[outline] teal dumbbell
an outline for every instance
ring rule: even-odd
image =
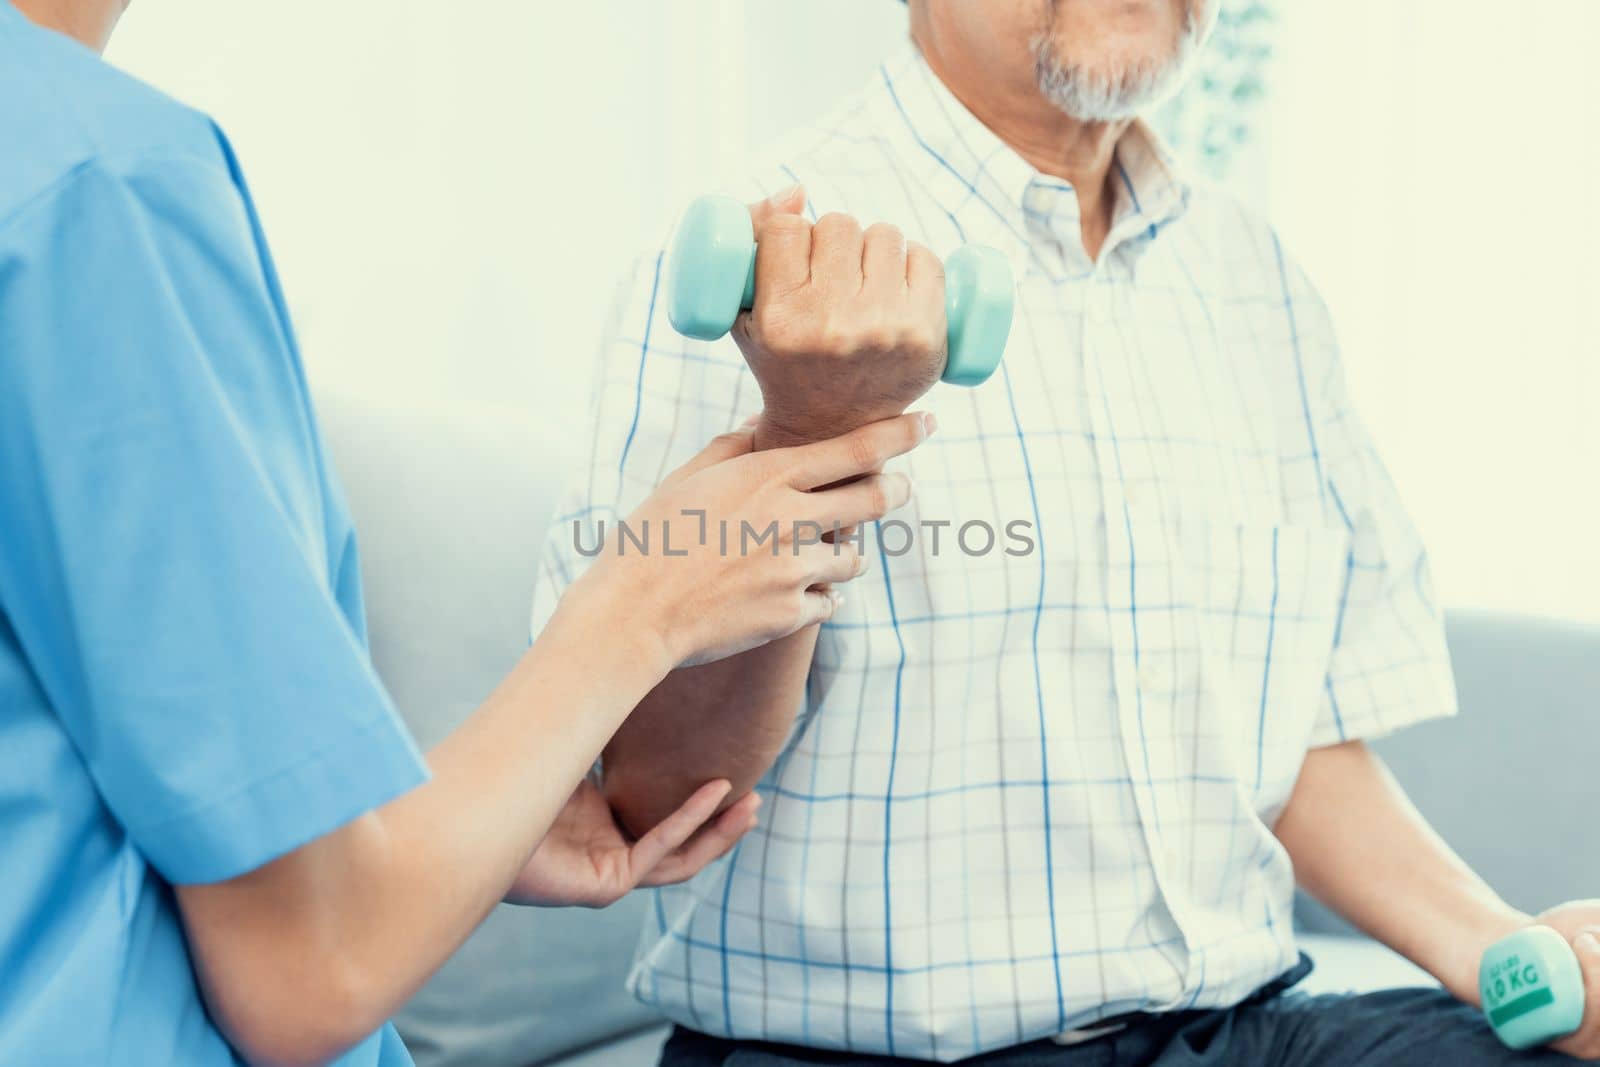
[[[1585,988],[1581,968],[1566,938],[1548,926],[1534,926],[1519,931],[1491,945],[1480,962],[1479,982],[1484,1014],[1500,1040],[1512,1049],[1525,1049],[1544,1044],[1578,1030],[1584,1012]]]
[[[756,244],[748,208],[728,196],[704,196],[691,203],[677,227],[668,255],[667,306],[669,320],[678,332],[698,340],[715,340],[728,333],[741,310],[749,310],[754,304]],[[979,385],[998,367],[1009,332],[1014,311],[1014,288],[1010,265],[1000,251],[970,244],[956,251],[945,262],[948,356],[941,380],[957,385]]]

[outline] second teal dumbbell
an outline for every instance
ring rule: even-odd
[[[672,326],[687,337],[710,341],[728,333],[741,310],[749,310],[754,304],[756,244],[748,208],[728,196],[704,196],[692,202],[679,223],[668,254],[667,311]],[[958,385],[980,385],[998,367],[1010,329],[1014,310],[1014,285],[1009,263],[998,250],[970,244],[954,252],[945,262],[948,356],[941,380]]]
[[[1511,1049],[1525,1049],[1545,1044],[1576,1031],[1582,1020],[1585,1003],[1585,985],[1579,963],[1565,937],[1548,926],[1533,926],[1515,933],[1495,943],[1485,953],[1480,963],[1479,982],[1484,1014],[1499,1039]]]

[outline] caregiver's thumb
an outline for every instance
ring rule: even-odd
[[[753,416],[738,427],[715,437],[698,453],[675,470],[664,480],[663,485],[674,484],[717,464],[751,453],[754,448],[753,439],[759,416]]]

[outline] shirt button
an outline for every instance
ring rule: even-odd
[[[1141,666],[1139,673],[1139,682],[1142,689],[1148,692],[1155,692],[1163,690],[1168,687],[1168,675],[1165,668],[1153,662],[1147,662]]]

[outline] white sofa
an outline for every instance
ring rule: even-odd
[[[405,410],[357,395],[323,392],[319,412],[352,504],[363,552],[373,651],[379,670],[424,747],[434,743],[476,706],[526,647],[529,599],[544,533],[568,451],[523,414]],[[1441,831],[1516,904],[1530,909],[1571,897],[1600,895],[1600,851],[1593,848],[1593,816],[1600,778],[1600,630],[1506,617],[1463,616],[1450,624],[1465,714],[1457,720],[1417,728],[1381,746],[1397,773]],[[665,1030],[621,990],[644,903],[641,896],[602,912],[500,908],[403,1014],[399,1024],[421,1067],[525,1067],[631,1067],[653,1064]],[[1374,988],[1428,980],[1419,970],[1305,902],[1300,919],[1306,947],[1319,963],[1309,989]]]

